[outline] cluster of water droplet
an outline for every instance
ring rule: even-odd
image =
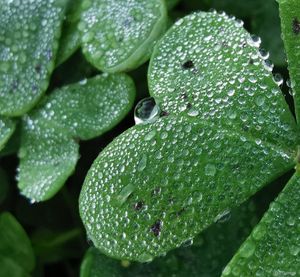
[[[73,171],[75,167],[78,157],[78,145],[74,138],[89,139],[98,136],[114,126],[125,116],[130,109],[134,100],[135,90],[133,82],[127,75],[122,74],[109,75],[105,74],[100,76],[61,88],[53,92],[40,107],[25,117],[24,121],[23,140],[20,152],[19,183],[22,193],[28,197],[37,201],[44,200],[54,195],[64,183],[64,182]]]
[[[0,22],[0,113],[11,116],[20,115],[28,111],[38,100],[43,92],[47,89],[49,76],[54,68],[54,59],[58,46],[58,41],[60,34],[60,30],[63,19],[66,1],[59,1],[55,0],[47,1],[38,0],[34,1],[30,0],[22,1],[10,1],[0,6],[1,15]]]
[[[237,255],[233,259],[229,265],[223,270],[223,276],[255,276],[259,277],[264,276],[299,276],[300,272],[299,263],[300,265],[300,240],[299,236],[300,220],[298,212],[300,207],[299,202],[300,204],[298,191],[300,180],[298,176],[294,176],[290,181],[287,186],[276,201],[271,204],[270,208],[261,221],[252,232],[250,237],[246,240],[239,250]]]
[[[2,117],[0,117],[0,150],[2,149],[4,145],[11,135],[13,133],[15,126],[14,122],[12,120]]]
[[[179,246],[202,230],[215,219],[216,221],[223,220],[228,209],[256,191],[270,179],[274,172],[287,170],[294,161],[289,155],[262,142],[224,130],[217,130],[216,126],[208,123],[202,123],[195,117],[165,116],[150,124],[140,124],[124,133],[110,144],[99,156],[90,170],[82,190],[80,200],[81,217],[86,227],[88,235],[95,245],[110,256],[146,262],[158,255],[163,255],[166,251]]]
[[[261,41],[259,37],[251,36],[242,26],[242,22],[224,14],[199,12],[192,14],[177,21],[155,48],[150,65],[148,78],[149,82],[150,94],[160,102],[161,109],[171,114],[186,113],[199,119],[217,123],[225,127],[234,128],[239,131],[248,133],[263,140],[269,141],[276,144],[294,145],[297,138],[295,123],[279,87],[283,81],[281,76],[277,74],[272,76],[273,65],[267,60],[270,54],[259,48]]]
[[[124,5],[124,1],[118,0],[113,1],[107,0],[96,1],[86,0],[83,3],[83,8],[82,19],[79,25],[79,28],[82,34],[82,39],[83,51],[90,62],[100,69],[106,71],[122,71],[134,68],[143,63],[150,55],[156,39],[158,39],[165,27],[167,18],[165,4],[160,0],[150,0],[146,1],[128,0]]]

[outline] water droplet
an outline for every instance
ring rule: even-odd
[[[156,134],[156,130],[153,130],[151,131],[145,135],[144,139],[145,141],[149,141],[153,139],[154,138]]]
[[[283,84],[283,77],[280,75],[282,74],[276,73],[273,77],[274,82],[279,86]]]
[[[124,187],[116,198],[118,204],[121,205],[125,203],[128,198],[132,193],[134,190],[134,186],[131,184],[128,185]]]
[[[192,117],[195,117],[199,115],[199,111],[193,108],[192,108],[188,110],[187,114]]]
[[[153,122],[159,118],[160,113],[160,109],[158,105],[157,106],[153,97],[148,97],[139,101],[135,108],[134,113],[134,119],[136,124],[142,124],[149,123]]]
[[[140,173],[142,171],[146,168],[147,162],[147,156],[145,155],[143,155],[140,161],[139,161],[137,169]]]
[[[216,168],[215,165],[211,164],[207,164],[205,167],[205,175],[210,176],[215,176],[216,172]]]
[[[251,241],[246,241],[241,247],[239,251],[241,256],[245,258],[248,258],[253,255],[253,254],[255,250],[255,244]]]
[[[226,210],[220,213],[214,218],[214,222],[216,223],[218,222],[222,223],[228,221],[230,219],[231,215],[230,210]]]
[[[263,96],[258,96],[255,98],[255,102],[257,106],[261,106],[264,105],[265,101],[265,97]]]
[[[261,224],[257,225],[253,231],[252,235],[255,240],[259,240],[264,236],[266,232],[266,228],[264,224],[263,223],[259,223]]]

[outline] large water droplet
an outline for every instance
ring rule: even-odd
[[[146,167],[147,163],[147,156],[145,155],[144,154],[138,164],[138,168],[137,168],[139,172],[143,171]]]
[[[149,98],[145,98],[138,102],[138,103],[135,108],[134,113],[134,119],[136,124],[142,124],[149,123],[153,122],[159,118],[160,114],[160,109],[158,105],[157,106],[153,97],[147,97]]]
[[[116,198],[118,204],[121,205],[125,202],[132,193],[134,190],[134,186],[131,184],[128,185],[124,187]]]
[[[217,215],[214,220],[215,224],[217,222],[223,223],[221,222],[225,222],[229,220],[231,216],[230,210],[226,210],[222,212]]]

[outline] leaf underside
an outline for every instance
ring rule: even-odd
[[[106,0],[97,0],[95,1],[85,0],[82,5],[83,9],[79,28],[81,32],[83,52],[88,60],[96,67],[102,71],[113,72],[127,71],[136,68],[145,62],[150,57],[155,41],[160,38],[161,34],[165,31],[167,22],[167,17],[165,4],[163,0],[150,0],[146,1],[130,0],[126,1],[126,6],[123,1],[119,0],[114,1]]]
[[[237,253],[229,264],[224,270],[222,276],[243,276],[247,277],[258,276],[300,276],[300,239],[299,235],[300,231],[300,220],[299,216],[300,210],[300,200],[299,195],[300,177],[297,172],[291,179],[279,196],[271,205],[259,224],[255,228],[247,240],[243,244]]]
[[[20,158],[19,173],[19,187],[24,195],[34,201],[42,201],[51,198],[61,187],[74,170],[78,157],[78,139],[90,139],[100,135],[112,128],[124,118],[131,108],[134,100],[135,90],[132,80],[124,74],[109,75],[105,74],[88,80],[84,80],[77,84],[73,84],[54,91],[50,96],[46,97],[41,105],[23,120],[23,130],[21,148],[19,154]]]
[[[288,61],[288,66],[290,78],[290,85],[292,92],[294,96],[296,117],[299,123],[300,117],[300,6],[298,0],[288,0],[290,1],[276,0],[279,4],[279,8],[281,20],[281,26],[283,39],[286,53]]]
[[[19,116],[29,111],[37,102],[48,87],[49,77],[55,66],[54,62],[60,36],[65,7],[65,1],[60,0],[48,1],[33,1],[29,0],[19,1],[8,1],[0,0],[0,11],[1,15],[0,22],[0,104],[0,114],[10,116]]]
[[[80,197],[80,213],[89,238],[104,254],[117,258],[146,262],[180,245],[207,227],[217,217],[225,211],[240,204],[265,185],[293,167],[296,154],[297,132],[294,120],[277,85],[273,80],[270,69],[258,52],[258,43],[241,27],[241,23],[223,14],[199,12],[179,20],[156,46],[151,60],[148,77],[150,92],[159,105],[165,116],[152,123],[135,126],[115,139],[98,157],[87,175]]]

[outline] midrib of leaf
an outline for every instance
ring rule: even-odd
[[[300,4],[299,0],[276,0],[279,4],[279,8],[281,20],[281,24],[282,34],[283,39],[286,53],[288,61],[288,66],[290,77],[291,83],[291,87],[294,97],[296,118],[299,124],[300,120]]]

